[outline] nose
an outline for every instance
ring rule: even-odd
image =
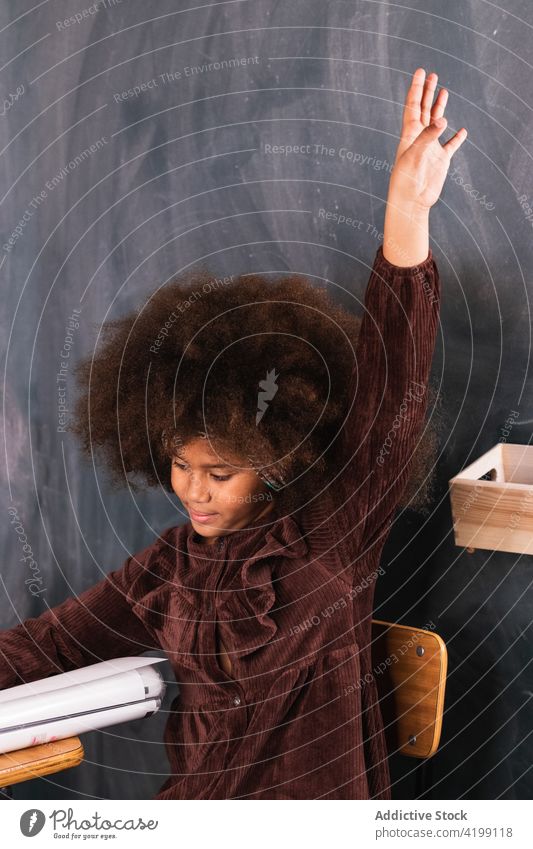
[[[187,501],[197,504],[207,503],[210,500],[209,489],[205,480],[202,476],[191,472],[188,478],[189,482],[187,487],[186,496]]]

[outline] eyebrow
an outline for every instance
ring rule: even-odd
[[[229,469],[233,468],[232,466],[225,464],[200,464],[202,468],[210,468]],[[187,461],[183,457],[179,455],[175,455],[175,459],[179,459],[186,463]]]

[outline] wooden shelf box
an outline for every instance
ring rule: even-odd
[[[449,480],[451,507],[456,545],[473,549],[477,548],[527,554],[533,554],[533,446],[504,443],[500,442],[455,476]]]

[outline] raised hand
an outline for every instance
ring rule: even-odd
[[[424,68],[418,68],[413,75],[410,87],[407,93],[404,108],[401,134],[389,187],[389,198],[396,204],[403,204],[411,208],[429,209],[439,198],[452,156],[467,138],[467,130],[463,127],[445,144],[441,145],[439,139],[448,124],[444,114],[448,98],[448,90],[442,88],[433,104],[433,100],[438,78],[437,73],[431,73],[427,78]]]
[[[427,79],[424,68],[418,68],[413,75],[405,102],[401,135],[389,184],[384,226],[383,255],[391,264],[404,267],[418,265],[428,259],[429,243],[429,210],[439,197],[452,157],[467,137],[467,130],[463,127],[443,146],[438,140],[448,123],[443,114],[448,98],[447,89],[441,89],[433,105],[433,99],[438,77],[434,72]]]

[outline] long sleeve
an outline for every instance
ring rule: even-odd
[[[344,518],[351,528],[360,527],[356,537],[359,550],[370,547],[389,525],[412,471],[411,461],[421,435],[427,409],[427,389],[439,321],[440,305],[440,282],[438,270],[431,249],[424,263],[410,267],[398,267],[386,261],[380,245],[365,293],[365,305],[351,378],[349,396],[353,402],[344,427],[344,456],[348,462],[343,475]]]
[[[102,580],[75,597],[71,597],[36,618],[29,618],[13,628],[0,632],[0,688],[7,688],[116,657],[139,654],[151,649],[160,647],[132,610],[131,588],[135,583],[143,580],[147,557],[154,550],[152,544],[139,553],[128,557],[121,568],[110,573]]]
[[[427,408],[427,386],[438,328],[440,305],[440,279],[431,249],[424,263],[410,267],[398,267],[386,261],[381,245],[377,251],[364,298],[364,309],[348,391],[349,406],[340,437],[342,441],[343,470],[330,488],[327,500],[317,500],[306,509],[302,524],[307,537],[313,537],[319,549],[335,555],[336,571],[349,582],[356,562],[378,539],[383,538],[412,471],[411,460],[421,434]]]

